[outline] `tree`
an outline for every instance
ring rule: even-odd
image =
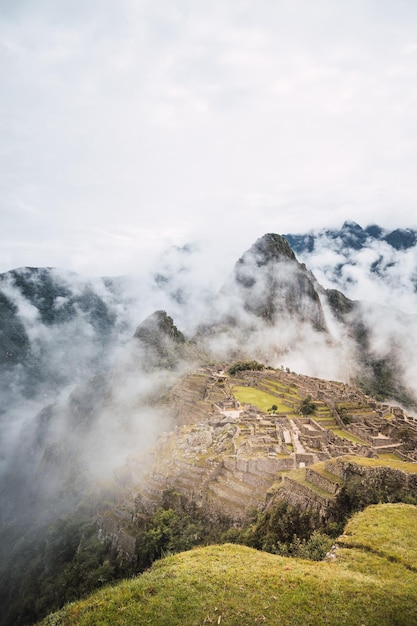
[[[316,407],[315,403],[312,402],[312,399],[310,395],[305,398],[302,401],[299,408],[299,412],[304,416],[309,415],[313,413]]]

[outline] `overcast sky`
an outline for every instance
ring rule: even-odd
[[[364,225],[376,222],[387,228],[417,226],[417,6],[416,0],[59,0],[0,0],[0,272],[24,265],[52,265],[92,274],[116,274],[135,271],[171,244],[210,240],[236,257],[265,232],[304,232],[313,227],[340,226],[346,218]]]

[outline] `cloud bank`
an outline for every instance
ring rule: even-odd
[[[263,232],[303,232],[309,227],[340,224],[346,217],[360,221],[376,221],[387,227],[412,226],[416,198],[415,161],[417,27],[415,3],[410,0],[394,5],[369,0],[335,4],[329,0],[311,1],[212,2],[201,6],[186,0],[148,2],[56,2],[39,0],[32,2],[3,2],[0,23],[0,86],[2,94],[2,124],[0,128],[0,211],[2,217],[0,271],[24,265],[65,267],[90,275],[123,274],[150,267],[158,254],[171,244],[181,245],[193,240],[214,240],[219,248],[232,248],[235,257]]]

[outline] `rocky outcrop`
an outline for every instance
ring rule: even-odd
[[[117,552],[119,560],[122,562],[135,562],[137,559],[137,540],[135,536],[127,532],[125,520],[119,519],[104,515],[98,515],[96,518],[96,522],[98,533],[98,537],[100,541],[109,540],[113,547]]]
[[[161,368],[172,369],[184,362],[193,362],[197,354],[194,344],[186,339],[182,332],[175,325],[172,318],[163,310],[158,310],[146,318],[137,328],[134,334],[134,339],[136,342],[136,347],[140,353],[140,359],[144,368],[149,369]]]

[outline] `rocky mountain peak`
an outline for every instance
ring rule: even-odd
[[[384,237],[384,240],[390,245],[397,250],[405,250],[412,247],[416,245],[417,241],[417,232],[410,229],[404,229],[400,228],[393,231]]]
[[[137,328],[134,334],[134,337],[142,340],[145,344],[152,345],[162,337],[168,338],[172,340],[176,343],[183,343],[186,341],[184,336],[175,325],[172,318],[163,310],[158,310],[153,313],[144,320]]]
[[[325,322],[313,275],[303,265],[298,262],[294,253],[285,238],[277,234],[266,234],[255,242],[251,248],[245,252],[235,265],[232,279],[227,287],[233,289],[233,283],[237,288],[244,309],[272,323],[280,316],[290,316],[302,321],[309,321],[316,330],[325,330]]]
[[[189,357],[189,344],[183,334],[175,325],[172,318],[163,310],[157,310],[145,319],[137,328],[134,334],[134,338],[139,341],[138,343],[144,352],[145,358],[145,368],[165,367],[170,369],[176,366],[180,360]]]
[[[262,267],[274,261],[287,259],[293,261],[297,261],[294,253],[286,239],[282,236],[278,234],[268,233],[257,240],[247,252],[239,259],[238,263],[245,263],[245,259],[249,256],[255,259],[257,267]]]

